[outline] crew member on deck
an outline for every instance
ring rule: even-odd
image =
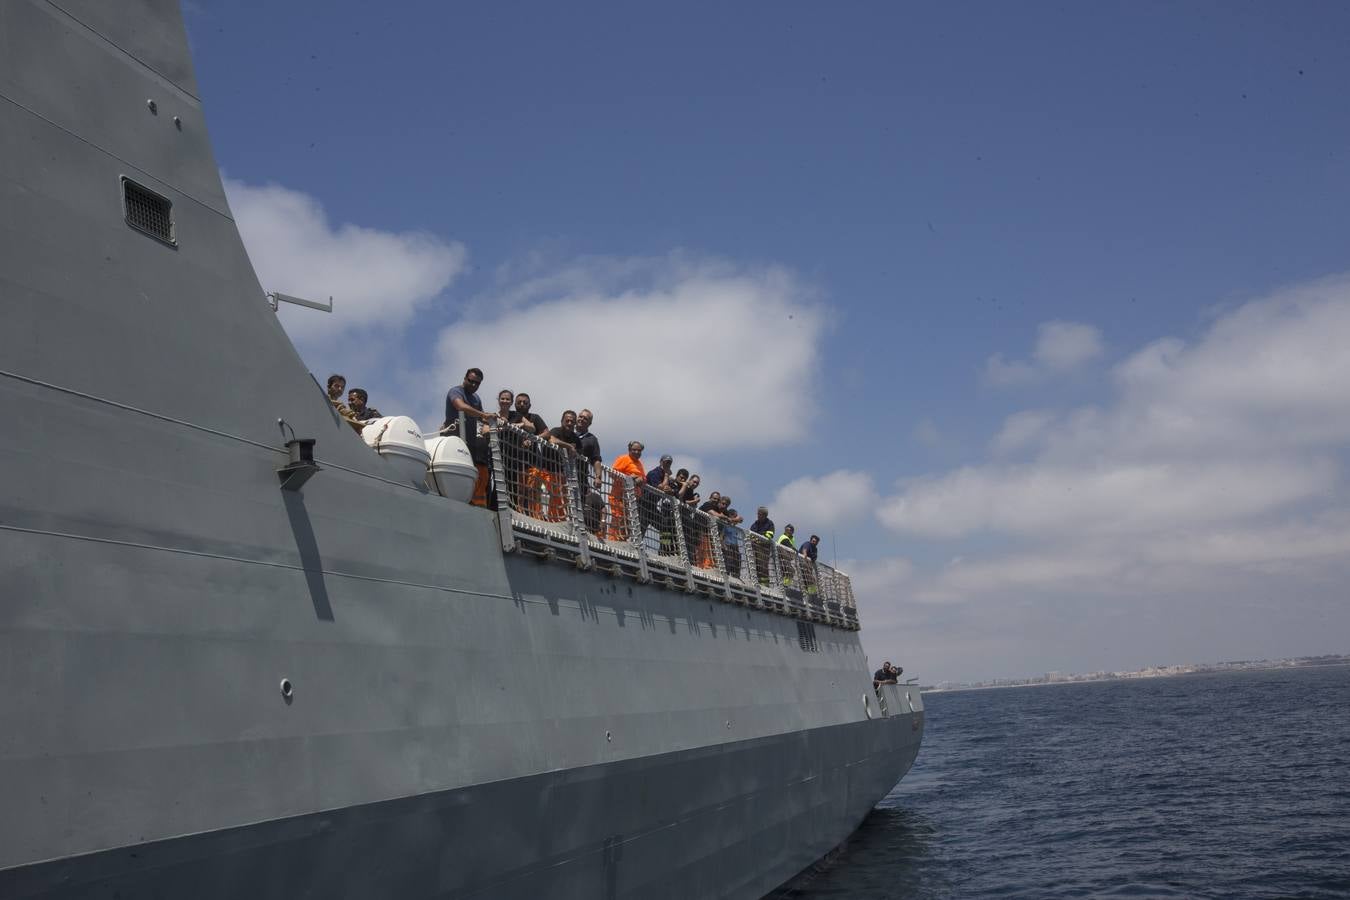
[[[484,378],[482,370],[476,367],[467,370],[462,383],[451,388],[446,394],[445,417],[440,433],[444,435],[456,434],[466,443],[477,472],[475,487],[471,503],[476,506],[486,506],[490,481],[488,444],[480,434],[480,425],[493,421],[494,415],[484,412],[477,390]]]
[[[886,661],[881,668],[874,673],[874,689],[883,684],[897,684],[899,675],[903,673],[903,668],[898,668],[892,665],[891,661]]]
[[[611,517],[607,534],[608,540],[623,540],[627,538],[628,526],[625,501],[625,479],[615,477],[610,496],[610,513]],[[629,476],[635,479],[634,489],[641,496],[646,478],[646,472],[640,458],[645,446],[639,441],[631,441],[628,446],[628,452],[616,458],[611,467],[617,474]]]
[[[348,393],[348,406],[351,418],[356,422],[363,423],[359,426],[355,426],[359,430],[365,423],[377,418],[381,418],[382,414],[375,408],[368,406],[368,392],[359,387],[351,389]]]

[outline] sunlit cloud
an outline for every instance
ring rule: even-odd
[[[785,445],[805,438],[818,399],[785,381],[784,372],[791,371],[793,385],[814,384],[827,318],[814,290],[788,269],[774,266],[750,267],[674,253],[666,257],[636,260],[591,259],[570,264],[564,272],[534,274],[523,284],[504,283],[493,293],[472,303],[476,313],[443,329],[438,340],[427,389],[457,383],[470,365],[484,369],[488,393],[504,387],[530,392],[536,410],[550,420],[563,408],[587,406],[596,412],[596,431],[616,447],[638,438],[651,448],[696,446],[702,450]]]
[[[863,471],[849,470],[837,470],[819,477],[807,476],[793,480],[779,490],[771,503],[771,509],[780,525],[792,521],[798,530],[800,539],[811,532],[869,516],[874,510],[877,496],[871,475]]]
[[[991,461],[907,480],[881,502],[878,520],[899,534],[946,541],[1003,540],[915,579],[915,599],[948,601],[1031,592],[1139,594],[1172,588],[1211,589],[1240,573],[1286,568],[1292,578],[1307,580],[1345,554],[1350,531],[1342,468],[1350,437],[1344,394],[1350,370],[1350,278],[1339,277],[1290,288],[1219,315],[1194,341],[1170,337],[1151,342],[1123,360],[1111,373],[1114,393],[1106,403],[1071,410],[1031,409],[1010,415],[990,444]],[[1062,361],[1091,358],[1082,350],[1061,355]],[[1013,464],[997,458],[1016,453],[1024,459]]]
[[[315,343],[370,330],[390,332],[405,327],[416,313],[446,288],[464,269],[467,253],[461,244],[418,231],[392,232],[347,223],[334,224],[317,198],[275,184],[251,185],[227,177],[224,182],[230,206],[262,288],[322,301],[333,298],[333,314],[282,306],[278,313],[289,334],[300,343]]]
[[[1030,360],[1006,360],[1001,353],[992,355],[985,363],[985,379],[991,385],[1003,387],[1033,383],[1047,377],[1071,371],[1103,355],[1104,346],[1100,330],[1089,324],[1055,321],[1040,324],[1036,341]]]

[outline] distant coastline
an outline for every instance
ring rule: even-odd
[[[1112,681],[1148,678],[1163,678],[1194,674],[1239,671],[1350,665],[1350,655],[1338,654],[1277,659],[1241,660],[1206,663],[1154,666],[1132,671],[1077,673],[1051,672],[1038,676],[969,682],[944,681],[931,686],[921,686],[921,690],[928,693]]]

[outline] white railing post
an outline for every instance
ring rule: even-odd
[[[489,432],[488,436],[495,493],[495,505],[502,547],[505,552],[514,552],[518,546],[511,520],[510,488],[507,483],[503,450],[498,428],[494,426]]]
[[[672,496],[672,514],[680,563],[679,569],[684,575],[686,592],[694,592],[694,583],[692,571],[691,555],[688,548],[683,522],[684,518],[684,505],[678,498]]]
[[[612,477],[623,478],[624,512],[626,530],[629,542],[633,545],[638,555],[640,581],[647,584],[651,581],[640,514],[638,507],[638,489],[635,477],[613,473]]]
[[[775,580],[776,566],[773,555],[771,542],[762,535],[747,531],[745,535],[747,540],[746,547],[749,553],[751,572],[756,589],[756,597],[761,607],[768,607],[773,601],[773,595],[767,591],[775,590]],[[762,560],[763,574],[761,578],[761,559]]]
[[[708,520],[704,526],[709,529],[708,534],[715,566],[722,576],[723,598],[728,601],[731,597],[730,574],[727,565],[724,552],[724,540],[725,534],[722,521],[704,513],[700,513]]]
[[[802,574],[801,563],[801,555],[794,551],[791,554],[791,567],[793,572],[794,586],[802,598],[798,605],[809,614],[809,602],[806,598],[805,586]]]
[[[563,486],[566,507],[571,520],[572,530],[578,544],[578,566],[583,569],[591,569],[589,539],[584,518],[584,510],[581,505],[579,482],[576,469],[578,458],[574,454],[560,449],[563,459],[564,473]]]
[[[782,598],[782,602],[786,607],[787,601],[786,592],[775,544],[766,538],[764,542],[767,549],[769,564],[769,579],[771,586],[775,588]]]

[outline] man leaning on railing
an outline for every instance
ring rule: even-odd
[[[724,496],[722,500],[723,506],[724,525],[723,529],[724,551],[728,573],[737,577],[741,577],[741,568],[742,564],[741,553],[741,532],[738,526],[743,519],[734,508],[729,507],[730,498]]]
[[[809,560],[812,564],[816,563],[818,556],[818,547],[820,540],[819,536],[813,534],[805,544],[803,544],[799,551],[800,555]]]
[[[600,532],[604,503],[598,488],[604,483],[601,475],[602,457],[599,440],[589,431],[595,417],[589,409],[582,409],[577,417],[576,429],[579,457],[577,463],[578,486],[583,507],[586,530],[593,535]]]
[[[641,498],[646,475],[646,471],[640,460],[644,447],[641,441],[631,441],[628,445],[627,453],[616,458],[611,467],[616,473],[635,479],[634,489]],[[611,489],[610,500],[611,519],[607,536],[609,540],[623,540],[627,538],[628,526],[626,515],[627,509],[624,491],[626,479],[616,478]]]
[[[482,438],[480,426],[492,421],[494,417],[484,412],[477,391],[484,378],[481,368],[473,367],[466,371],[462,383],[449,389],[446,396],[445,417],[439,433],[443,435],[457,435],[466,443],[477,472],[477,476],[472,502],[476,506],[486,506],[490,479],[490,455],[487,441]]]
[[[874,673],[874,689],[878,689],[882,684],[897,684],[899,675],[903,673],[903,667],[898,668],[892,665],[891,661],[886,661],[881,668]]]

